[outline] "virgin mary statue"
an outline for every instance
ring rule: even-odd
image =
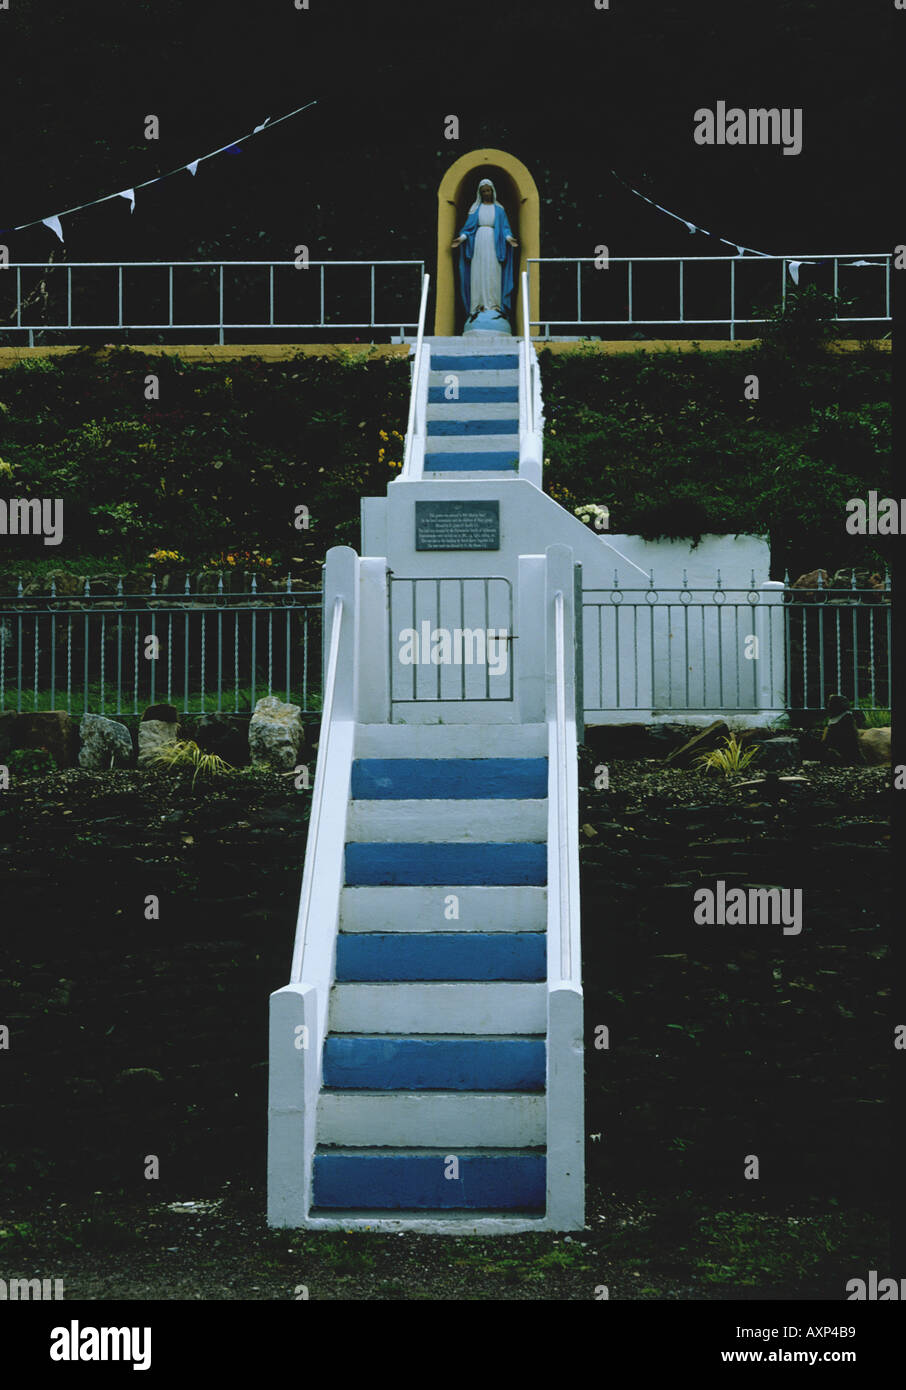
[[[468,321],[472,323],[483,311],[508,321],[511,315],[514,283],[514,262],[513,249],[519,245],[513,238],[505,210],[497,200],[495,187],[490,179],[482,179],[478,186],[477,194],[460,234],[452,244],[453,249],[462,245],[460,256],[460,287]]]

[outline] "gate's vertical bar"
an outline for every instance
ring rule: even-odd
[[[89,611],[87,605],[84,616],[84,657],[83,680],[83,698],[84,712],[88,713],[89,654],[89,643],[90,639],[89,628]],[[90,580],[86,578],[84,591],[86,599],[90,598]]]
[[[223,594],[223,575],[220,571],[218,578],[217,641],[217,713],[222,712],[223,623],[223,610],[220,604]]]
[[[56,661],[56,609],[52,605],[50,615],[50,709],[55,709]],[[56,581],[51,579],[51,596],[52,602],[56,597]],[[2,708],[2,700],[0,700],[0,708]]]
[[[188,603],[184,613],[184,712],[189,713],[189,690],[190,650],[189,635],[190,615]],[[187,571],[184,586],[184,592],[187,597],[190,593],[190,578]]]
[[[106,615],[102,610],[101,617],[100,650],[100,713],[105,716],[106,712],[105,704],[106,690],[105,686],[106,670],[105,658],[106,640]]]
[[[234,613],[234,713],[239,713],[239,610],[235,608]]]
[[[285,647],[286,669],[286,702],[289,703],[291,698],[291,610],[287,605],[285,617]],[[292,595],[292,576],[288,574],[286,581],[287,594]]]
[[[150,590],[151,594],[151,616],[150,620],[151,636],[150,685],[149,689],[150,693],[149,703],[153,705],[155,701],[156,683],[156,657],[157,651],[156,628],[156,609],[154,605],[154,597],[157,591],[156,576],[152,575]]]
[[[255,706],[256,669],[257,621],[257,575],[253,573],[251,582],[252,604],[250,610],[251,629],[250,636],[250,703],[253,713]],[[307,710],[307,702],[303,696],[303,708]],[[306,648],[306,662],[307,660],[307,646]]]
[[[219,344],[224,345],[224,329],[223,325],[224,319],[224,266],[220,263],[219,271]]]
[[[117,691],[116,714],[122,713],[122,657],[123,653],[122,640],[122,609],[120,606],[117,617]],[[119,603],[123,601],[124,597],[123,578],[119,577],[117,587],[117,596]]]

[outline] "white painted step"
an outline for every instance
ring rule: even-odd
[[[531,932],[547,930],[547,889],[539,886],[452,886],[439,887],[415,886],[343,886],[340,903],[340,930],[344,932]],[[449,920],[445,912],[451,892],[459,899],[459,918]]]
[[[462,725],[440,724],[358,724],[355,731],[354,758],[464,758],[546,757],[548,753],[548,734],[546,724],[484,724],[470,723]]]
[[[453,473],[448,471],[425,468],[423,472],[423,478],[427,480],[446,482],[453,479],[459,482],[481,481],[511,479],[518,477],[518,471],[514,466],[503,470],[487,469],[478,471],[468,470],[457,470]]]
[[[427,407],[427,420],[452,420],[464,422],[470,420],[512,420],[518,417],[518,402],[491,402],[452,400],[440,402],[429,403]],[[458,437],[465,439],[472,437],[465,435]]]
[[[545,1095],[514,1092],[377,1092],[325,1091],[319,1096],[317,1124],[318,1144],[355,1147],[449,1147],[453,1152],[466,1147],[496,1147],[519,1148],[545,1145],[546,1126]]]
[[[547,800],[502,798],[485,800],[399,799],[352,800],[349,805],[346,840],[376,843],[487,843],[544,842],[547,838]]]
[[[493,369],[485,368],[464,370],[459,378],[461,387],[518,387],[518,368],[507,368]],[[429,371],[429,388],[446,388],[448,384],[448,376],[457,374],[453,368]],[[512,405],[518,406],[518,402],[513,402]]]
[[[456,336],[433,336],[424,338],[423,342],[430,345],[432,350],[442,355],[450,355],[458,352],[464,355],[471,353],[486,353],[490,345],[495,350],[510,348],[514,352],[518,351],[519,338],[507,333],[482,333],[478,339],[472,335]]]
[[[519,453],[519,434],[433,435],[429,433],[427,437],[426,454],[454,453],[461,454],[473,452],[505,453],[509,456]]]
[[[500,1035],[545,1034],[547,1024],[546,983],[499,982],[479,983],[419,982],[373,984],[351,983],[334,985],[331,992],[328,1029],[333,1033],[389,1034]]]
[[[399,1211],[389,1218],[373,1211],[344,1210],[338,1214],[310,1216],[298,1224],[300,1229],[321,1230],[366,1231],[370,1233],[395,1233],[404,1232],[459,1236],[472,1235],[509,1235],[521,1233],[560,1230],[563,1226],[545,1214],[512,1216],[505,1214],[486,1216],[471,1210],[449,1210],[433,1213],[421,1211]],[[571,1229],[581,1229],[581,1224],[576,1224]]]

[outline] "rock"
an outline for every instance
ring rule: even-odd
[[[862,760],[859,749],[858,733],[852,711],[846,710],[828,719],[822,738],[824,746],[838,757],[844,764],[859,764]],[[830,697],[835,699],[840,697]]]
[[[865,763],[872,765],[889,765],[891,761],[891,726],[881,726],[857,731],[858,748]]]
[[[729,737],[729,727],[725,720],[716,720],[709,726],[695,735],[679,748],[672,751],[665,760],[667,764],[676,767],[689,766],[697,755],[719,748],[723,740]]]
[[[162,748],[177,743],[177,723],[153,720],[143,720],[138,727],[138,765],[148,764]]]
[[[123,767],[131,765],[133,757],[133,748],[131,736],[127,727],[121,723],[99,715],[87,714],[82,717],[80,728],[82,745],[78,760],[79,768],[90,771],[104,771],[116,766]]]
[[[759,743],[757,753],[753,759],[751,766],[760,772],[775,771],[798,768],[800,763],[800,752],[798,739],[794,737],[774,737]]]
[[[142,716],[142,722],[153,721],[176,724],[179,719],[179,712],[175,707],[169,704],[156,704],[146,708]]]
[[[249,749],[253,765],[270,767],[278,771],[293,771],[298,761],[304,733],[300,707],[280,701],[276,696],[267,696],[258,700],[249,726]]]
[[[0,713],[0,763],[4,762],[6,757],[15,746],[15,738],[14,734],[15,726],[18,716],[15,712]]]
[[[830,587],[836,589],[859,590],[871,589],[882,590],[886,588],[884,577],[879,573],[864,567],[845,567],[836,571],[829,582]]]
[[[201,715],[196,723],[194,737],[199,747],[205,752],[216,754],[235,767],[243,766],[247,762],[248,736],[245,727],[239,727],[238,723],[245,725],[245,720],[235,721],[228,716],[214,713]]]
[[[829,579],[828,572],[824,569],[820,568],[799,576],[800,577],[790,586],[794,589],[799,589],[816,590],[819,586],[819,576],[820,578],[821,586],[826,589],[829,585]]]
[[[599,725],[587,727],[585,733],[585,745],[591,749],[596,758],[606,761],[613,759],[633,760],[647,756],[649,751],[648,729],[641,723],[624,724]]]
[[[58,768],[66,768],[75,766],[78,749],[78,736],[75,723],[67,713],[60,710],[18,714],[15,729],[16,748],[45,749],[53,758]]]

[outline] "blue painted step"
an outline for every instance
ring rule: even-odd
[[[325,1150],[315,1152],[312,1199],[315,1209],[405,1210],[420,1209],[543,1210],[546,1198],[546,1158],[542,1151],[463,1151],[458,1154],[458,1178],[449,1177],[448,1153],[443,1150]]]
[[[506,798],[545,799],[548,788],[547,758],[504,758],[466,759],[422,758],[418,759],[356,759],[352,766],[351,796],[355,799],[502,799]]]
[[[464,403],[518,403],[518,386],[488,386],[482,387],[460,386],[455,399]],[[429,387],[428,403],[447,403],[451,400],[446,393],[447,387]]]
[[[545,1090],[546,1046],[544,1038],[491,1036],[458,1038],[410,1035],[401,1037],[329,1034],[325,1041],[323,1057],[323,1086],[339,1090],[537,1092]]]
[[[381,843],[355,842],[345,845],[346,885],[399,885],[422,886],[467,885],[547,885],[547,846],[542,843]]]
[[[540,981],[546,978],[546,935],[542,932],[514,932],[480,933],[468,931],[440,933],[340,933],[337,939],[336,982],[403,981],[491,981]]]
[[[497,452],[493,451],[468,453],[452,452],[446,453],[425,453],[424,470],[439,472],[474,471],[500,471],[518,468],[518,455],[505,450]]]
[[[509,370],[518,368],[518,353],[501,353],[449,355],[437,355],[432,352],[430,364],[432,370],[459,372],[473,370]]]
[[[457,420],[453,419],[431,420],[427,421],[427,436],[458,436],[467,437],[471,435],[509,435],[518,434],[519,428],[518,417],[510,419],[497,419],[483,420],[479,419]]]

